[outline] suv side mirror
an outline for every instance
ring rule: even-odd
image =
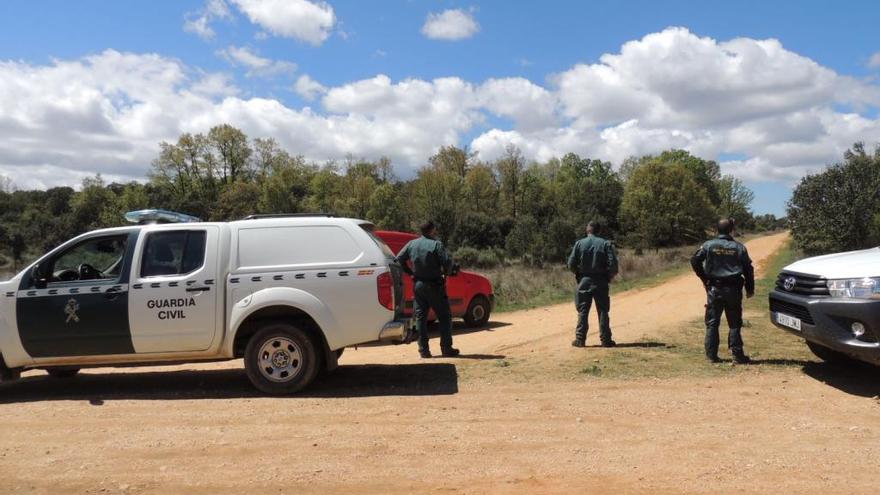
[[[48,277],[45,273],[44,266],[37,264],[39,265],[35,265],[31,272],[31,276],[33,284],[36,289],[43,289],[47,287],[48,281]]]

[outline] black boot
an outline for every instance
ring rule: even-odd
[[[443,357],[455,357],[460,355],[460,351],[458,349],[450,347],[451,348],[442,349],[441,353]]]
[[[707,359],[712,363],[720,363],[723,361],[716,355],[707,355]]]
[[[733,352],[733,359],[734,363],[739,364],[748,364],[752,362],[749,356],[745,355],[743,351],[739,350]]]
[[[585,341],[583,340],[576,339],[572,341],[571,345],[574,347],[581,348],[585,347]]]
[[[422,349],[424,350],[419,350],[419,354],[421,358],[430,358],[433,356],[432,355],[429,349]]]
[[[601,344],[602,347],[609,348],[616,347],[616,342],[612,340],[606,340],[608,341],[603,341]]]

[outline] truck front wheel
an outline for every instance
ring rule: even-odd
[[[246,374],[255,387],[265,393],[275,395],[290,394],[301,390],[314,380],[319,370],[319,357],[316,347],[306,332],[296,326],[281,322],[276,322],[265,325],[253,335],[247,344],[244,357]]]
[[[853,360],[845,354],[839,352],[818,344],[806,340],[807,345],[812,353],[824,361],[830,363],[843,363],[852,362]]]

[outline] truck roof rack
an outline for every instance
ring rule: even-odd
[[[315,217],[335,218],[336,214],[322,213],[282,213],[280,214],[252,214],[243,218],[243,220],[267,219],[280,218],[292,218]]]

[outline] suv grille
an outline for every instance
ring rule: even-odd
[[[781,291],[791,293],[810,296],[829,296],[830,293],[827,287],[827,283],[826,279],[809,275],[799,274],[788,272],[781,272],[778,277],[776,283],[776,288]],[[786,288],[787,280],[791,289]],[[792,278],[794,282],[794,286],[790,286]]]
[[[797,318],[807,324],[813,325],[815,324],[807,308],[803,306],[771,298],[770,301],[770,312],[783,313]]]

